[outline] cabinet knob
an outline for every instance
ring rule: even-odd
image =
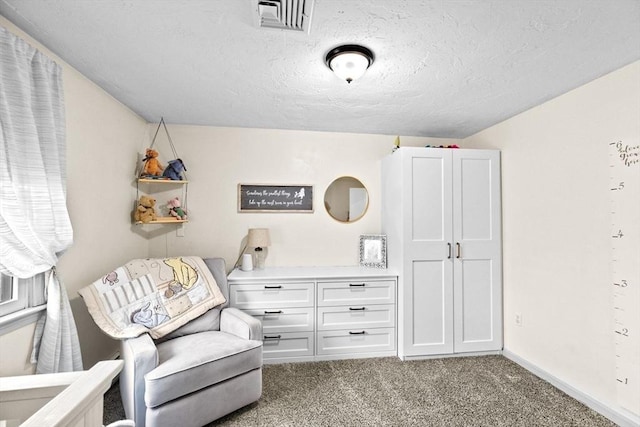
[[[461,258],[461,246],[459,242],[456,242],[456,249],[457,253],[456,254],[456,258]]]
[[[365,283],[355,284],[350,283],[349,286],[352,287],[364,287],[365,285]]]
[[[365,307],[350,307],[349,310],[352,311],[364,311],[365,309]]]
[[[264,288],[267,289],[281,289],[282,287],[281,285],[277,285],[273,286],[265,285]]]
[[[365,333],[365,331],[361,331],[355,332],[349,331],[349,334],[352,335],[364,335]]]
[[[282,314],[282,310],[272,311],[265,310],[264,313],[265,315],[272,314]]]
[[[450,259],[451,259],[452,255],[452,246],[450,242],[447,243],[448,247],[448,254],[447,258]]]

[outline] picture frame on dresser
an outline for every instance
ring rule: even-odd
[[[386,235],[360,235],[359,256],[359,262],[360,266],[387,269],[387,244]]]

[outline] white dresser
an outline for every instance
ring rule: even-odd
[[[236,269],[229,274],[230,304],[261,320],[263,327],[263,355],[265,363],[274,363],[369,357],[396,356],[396,299],[397,277],[392,270],[355,267],[268,267],[263,269],[246,272]]]

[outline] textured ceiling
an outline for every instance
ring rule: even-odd
[[[254,0],[0,0],[0,13],[43,44],[145,119],[156,122],[163,115],[167,123],[443,137],[465,137],[634,61],[640,59],[640,1],[636,0],[424,0],[316,0],[309,33],[258,28]],[[340,80],[323,64],[324,54],[338,44],[361,43],[375,52],[376,61],[362,78],[350,84]]]

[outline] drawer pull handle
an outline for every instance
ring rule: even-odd
[[[355,284],[350,283],[349,286],[352,287],[364,287],[365,285],[365,283]]]
[[[349,310],[352,311],[364,311],[365,309],[365,307],[361,307],[353,308],[355,307],[350,307]]]
[[[281,289],[282,287],[281,285],[271,286],[265,285],[264,288],[267,289]]]
[[[281,339],[281,335],[270,336],[266,336],[266,335],[262,338],[265,340],[276,340]]]
[[[272,314],[281,314],[282,312],[282,310],[272,311],[265,310],[264,313],[265,315]]]
[[[352,335],[364,335],[365,333],[365,331],[354,332],[350,331],[349,334]]]

